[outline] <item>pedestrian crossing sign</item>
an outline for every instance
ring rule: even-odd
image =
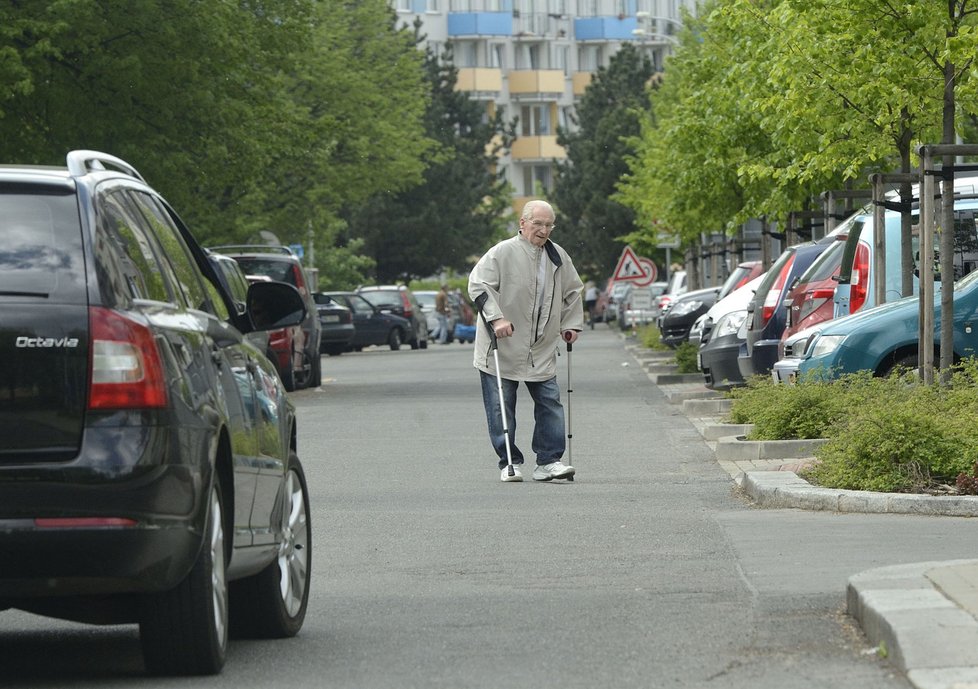
[[[637,285],[649,285],[655,280],[656,272],[656,267],[652,261],[646,258],[637,256],[631,246],[626,246],[623,250],[611,280],[617,281],[621,280],[633,282]]]

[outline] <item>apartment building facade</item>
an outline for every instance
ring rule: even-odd
[[[624,43],[633,43],[648,53],[654,66],[661,71],[665,58],[675,46],[682,19],[682,8],[695,12],[695,0],[391,0],[399,21],[411,25],[420,17],[427,43],[439,56],[450,45],[458,72],[458,88],[484,104],[487,118],[502,110],[507,120],[518,117],[517,136],[509,153],[498,162],[514,191],[513,208],[519,211],[527,199],[544,195],[553,188],[555,161],[566,159],[566,152],[557,143],[557,127],[573,128],[573,110],[599,67],[605,66]]]

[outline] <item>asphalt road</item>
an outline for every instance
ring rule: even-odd
[[[487,439],[477,373],[471,366],[471,345],[434,346],[424,351],[369,351],[324,359],[324,387],[294,394],[300,425],[299,448],[310,484],[314,530],[314,583],[306,625],[297,639],[272,642],[234,642],[224,674],[212,679],[143,678],[134,627],[91,628],[14,612],[0,613],[0,687],[319,687],[361,689],[416,688],[722,687],[735,689],[902,688],[910,685],[873,652],[845,611],[845,584],[851,574],[882,565],[975,556],[978,536],[972,519],[823,513],[757,509],[741,498],[687,418],[667,402],[626,351],[618,334],[601,326],[585,333],[573,351],[573,482],[502,484]],[[517,440],[529,455],[532,404],[521,389]],[[561,359],[559,380],[566,386],[566,359]]]

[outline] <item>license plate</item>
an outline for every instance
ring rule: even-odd
[[[340,321],[340,317],[336,315],[325,315],[322,319],[323,322],[328,323],[334,323]]]
[[[697,353],[697,368],[702,371],[703,369],[702,361],[702,357],[701,354]]]

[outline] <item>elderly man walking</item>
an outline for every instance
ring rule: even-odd
[[[538,481],[571,478],[576,469],[561,462],[566,444],[564,412],[556,375],[556,357],[560,341],[574,343],[584,325],[582,297],[583,284],[567,252],[551,240],[555,215],[552,207],[543,200],[532,200],[524,206],[519,223],[519,234],[495,245],[479,261],[469,276],[468,293],[497,338],[499,366],[510,439],[510,449],[515,472],[509,475],[501,409],[490,335],[485,327],[477,327],[474,351],[474,366],[479,370],[491,444],[497,457],[502,481],[522,481],[523,454],[515,444],[517,390],[520,382],[525,384],[534,403],[534,425],[531,447],[537,458],[532,478]]]

